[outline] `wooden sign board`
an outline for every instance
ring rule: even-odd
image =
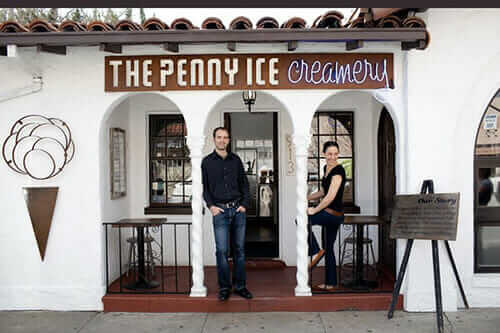
[[[458,218],[459,198],[459,193],[443,193],[441,194],[398,195],[395,196],[395,202],[393,211],[390,235],[391,238],[408,239],[443,240],[456,240]]]
[[[332,53],[328,54],[256,54],[188,55],[152,55],[130,56],[105,56],[105,91],[160,91],[183,90],[252,90],[275,89],[364,89],[393,88],[393,53]]]

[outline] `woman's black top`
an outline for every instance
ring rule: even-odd
[[[340,175],[342,179],[341,184],[335,197],[328,207],[338,212],[344,212],[343,197],[344,188],[346,180],[346,176],[345,171],[342,165],[339,164],[330,171],[328,175],[325,174],[322,179],[322,183],[323,191],[325,195],[327,194],[331,184],[333,176]],[[326,171],[326,164],[324,168],[324,174]]]

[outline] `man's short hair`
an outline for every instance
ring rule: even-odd
[[[216,136],[216,132],[220,130],[223,130],[227,132],[229,136],[229,130],[227,128],[220,126],[222,127],[216,127],[213,131],[213,138],[217,137]]]

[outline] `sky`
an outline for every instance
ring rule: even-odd
[[[147,19],[154,16],[170,25],[173,20],[177,18],[184,17],[190,20],[196,26],[200,27],[205,18],[215,16],[222,20],[223,24],[228,27],[230,22],[235,18],[239,16],[244,16],[250,19],[254,27],[259,19],[266,16],[270,16],[276,19],[280,25],[284,22],[293,17],[298,16],[306,20],[308,26],[311,26],[314,21],[318,16],[323,14],[330,10],[336,9],[344,14],[344,23],[348,20],[354,8],[194,8],[144,8]],[[139,9],[133,9],[133,18],[135,22],[140,22]],[[119,11],[124,9],[116,9]]]

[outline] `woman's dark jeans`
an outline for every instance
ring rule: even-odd
[[[311,225],[322,225],[322,237],[324,237],[325,253],[325,284],[330,285],[337,285],[337,281],[336,262],[334,252],[334,244],[339,226],[344,222],[344,216],[337,216],[327,213],[324,209],[317,214],[308,216],[308,223]],[[314,233],[308,233],[309,251],[309,255],[312,256],[318,253],[320,249]]]

